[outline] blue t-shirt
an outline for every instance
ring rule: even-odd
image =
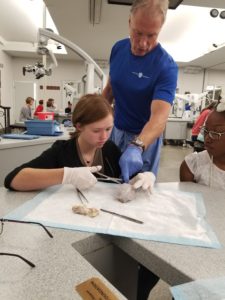
[[[112,49],[110,59],[110,77],[113,93],[115,100],[115,126],[119,129],[137,134],[141,131],[145,124],[149,120],[150,114],[150,107],[152,100],[157,99],[163,100],[172,104],[175,94],[177,79],[178,68],[172,57],[158,44],[153,50],[144,56],[134,56],[131,51],[130,39],[127,38],[116,43]]]

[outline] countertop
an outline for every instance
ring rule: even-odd
[[[0,141],[0,164],[1,168],[0,177],[0,186],[3,186],[5,176],[10,172],[16,167],[20,165],[33,159],[41,154],[42,152],[51,147],[52,144],[57,140],[65,140],[70,138],[69,133],[70,127],[66,128],[62,127],[63,134],[59,136],[41,136],[37,139],[29,140],[14,139],[10,139],[2,138]]]
[[[2,138],[1,136],[0,145],[0,150],[3,149],[11,148],[16,147],[23,147],[36,145],[47,144],[52,143],[57,140],[67,139],[69,138],[69,134],[65,129],[63,133],[64,134],[57,136],[40,136],[39,138],[30,140],[14,139]]]

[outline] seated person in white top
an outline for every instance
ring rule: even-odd
[[[27,97],[25,101],[26,103],[26,105],[21,108],[20,114],[19,121],[23,121],[27,120],[32,119],[32,112],[31,108],[34,102],[34,99],[31,97]]]
[[[213,188],[225,189],[225,100],[221,100],[221,101],[216,107],[209,115],[202,130],[204,137],[204,145],[206,150],[197,153],[197,152],[192,153],[185,157],[185,159],[182,163],[180,169],[180,181],[190,181],[209,186]]]
[[[46,106],[46,111],[49,112],[57,112],[57,109],[54,103],[54,99],[53,98],[49,98],[47,101]]]

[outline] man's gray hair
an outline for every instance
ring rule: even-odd
[[[134,1],[131,7],[130,12],[131,14],[135,14],[135,12],[139,9],[146,8],[144,9],[149,10],[149,14],[158,15],[156,14],[162,15],[163,21],[164,24],[164,20],[165,21],[169,3],[169,0],[134,0]]]

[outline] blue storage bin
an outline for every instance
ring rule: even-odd
[[[56,121],[52,120],[28,120],[24,122],[27,129],[27,134],[36,135],[55,135],[55,125],[57,124]]]

